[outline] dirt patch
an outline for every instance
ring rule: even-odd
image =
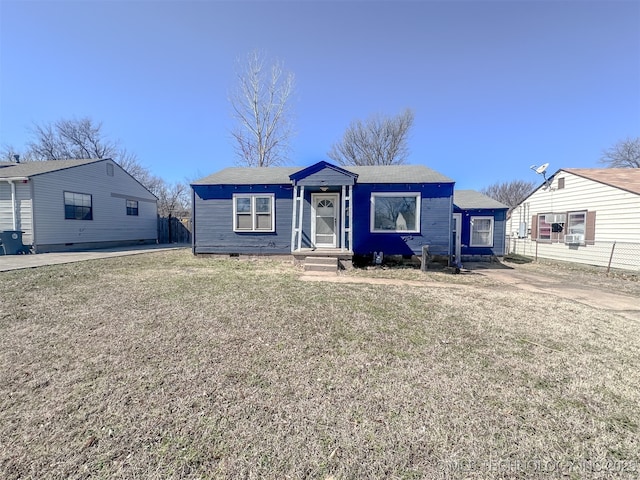
[[[585,267],[561,265],[549,263],[478,263],[468,264],[466,269],[459,275],[436,272],[422,272],[416,269],[384,269],[358,270],[339,275],[302,275],[299,279],[303,281],[339,283],[343,284],[354,283],[374,285],[394,285],[431,288],[454,288],[467,291],[474,288],[504,288],[505,285],[542,296],[544,302],[553,309],[554,299],[560,298],[570,300],[621,315],[629,319],[640,321],[640,284],[633,275],[608,275],[598,270]]]

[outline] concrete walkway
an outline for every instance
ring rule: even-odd
[[[123,256],[178,249],[190,248],[189,244],[162,244],[158,245],[149,245],[131,246],[115,248],[67,252],[46,253],[25,255],[0,255],[0,272],[14,270],[39,267],[42,266],[78,262],[88,260]]]

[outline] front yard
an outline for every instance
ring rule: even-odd
[[[532,293],[506,289],[482,278],[415,272],[403,274],[412,281],[383,284],[300,282],[301,271],[288,263],[192,257],[188,251],[174,251],[1,273],[0,324],[0,478],[133,478],[156,479],[189,478],[316,478],[320,479],[385,478],[637,478],[640,474],[640,324],[609,313],[565,300],[547,302]],[[429,286],[413,285],[424,278]],[[358,270],[353,278],[369,274]]]

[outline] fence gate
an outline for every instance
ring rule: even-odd
[[[191,243],[191,226],[189,221],[181,221],[180,219],[173,217],[158,217],[158,243]]]

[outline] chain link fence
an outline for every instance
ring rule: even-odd
[[[616,269],[640,272],[640,243],[621,242],[611,241],[598,241],[592,245],[567,245],[560,243],[553,243],[533,242],[527,238],[506,237],[507,252],[535,258],[541,258],[571,262],[604,267],[609,271]]]

